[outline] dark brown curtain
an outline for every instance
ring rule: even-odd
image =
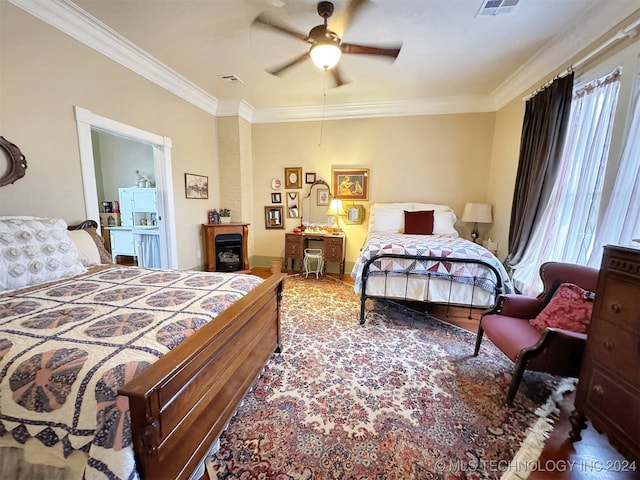
[[[560,162],[569,120],[574,75],[572,71],[566,76],[556,79],[546,88],[527,100],[523,125],[519,161],[512,206],[508,244],[509,253],[506,263],[513,266],[519,262],[531,237],[534,227],[539,221],[550,195]]]

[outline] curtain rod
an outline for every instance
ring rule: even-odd
[[[608,48],[615,43],[625,38],[633,38],[638,34],[635,30],[640,24],[640,19],[638,19],[619,31],[599,46],[578,60],[561,72],[529,94],[522,99],[526,101],[550,86],[554,81],[571,73],[584,64]]]

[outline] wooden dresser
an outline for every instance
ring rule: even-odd
[[[302,262],[304,258],[304,249],[308,247],[310,241],[322,242],[322,246],[325,262],[334,262],[339,264],[339,279],[343,278],[345,266],[345,243],[346,237],[343,235],[319,234],[301,234],[287,233],[285,236],[285,266],[288,271],[289,267],[289,260],[291,260],[291,269],[294,269],[295,260],[299,260],[299,268],[302,272]]]
[[[587,417],[597,430],[607,435],[612,445],[631,460],[640,461],[640,250],[630,248],[607,246],[604,252],[591,322],[589,329],[575,401],[575,409],[571,416],[572,429],[570,435],[573,440],[581,440],[581,430],[586,426]]]

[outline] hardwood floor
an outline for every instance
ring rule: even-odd
[[[545,443],[544,449],[536,465],[536,470],[529,475],[529,480],[617,480],[640,479],[640,466],[635,462],[635,471],[631,468],[633,464],[622,456],[610,443],[605,435],[598,433],[590,423],[582,433],[582,440],[576,443],[569,438],[570,427],[569,416],[573,408],[574,393],[566,394],[559,406],[560,412],[554,423],[554,428],[550,436]],[[463,312],[460,318],[443,316],[439,317],[475,333],[477,329],[477,318],[469,320]],[[255,268],[251,272],[264,278],[271,274],[268,268]],[[352,279],[346,274],[342,281],[352,284]],[[437,312],[432,311],[433,316],[438,316]]]

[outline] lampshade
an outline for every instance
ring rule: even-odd
[[[338,62],[341,56],[341,50],[338,44],[328,39],[327,41],[319,42],[312,47],[309,53],[314,64],[320,69],[327,70],[335,66]]]
[[[340,199],[332,199],[330,203],[329,207],[326,213],[327,216],[334,216],[343,215],[343,208],[342,203]]]
[[[462,217],[461,221],[465,222],[482,223],[492,223],[491,207],[489,204],[477,203],[466,203]]]

